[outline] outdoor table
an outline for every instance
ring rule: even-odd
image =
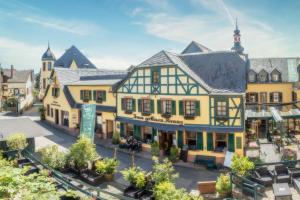
[[[300,135],[295,135],[295,137],[298,145],[300,142]]]
[[[289,187],[288,183],[274,183],[272,187],[273,187],[273,191],[275,198],[275,200],[281,200],[292,199],[292,194]]]

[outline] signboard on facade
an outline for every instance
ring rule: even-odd
[[[96,106],[91,104],[83,104],[81,108],[81,117],[80,132],[80,136],[83,136],[89,138],[93,141],[94,141],[95,120],[96,110]]]

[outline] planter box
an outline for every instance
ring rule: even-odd
[[[216,185],[216,181],[202,181],[204,182],[199,182],[197,183],[199,192],[201,193],[199,194],[214,194],[216,191],[215,187]]]
[[[138,194],[138,198],[141,200],[154,200],[155,199],[154,196],[153,191],[145,190],[144,190],[139,193],[141,194]]]
[[[94,171],[90,170],[83,170],[85,171],[81,172],[80,177],[81,180],[91,185],[96,186],[102,183],[103,183],[104,179],[104,176],[99,174]]]
[[[145,189],[139,189],[135,187],[132,185],[131,185],[124,190],[124,196],[132,198],[138,198],[137,196]]]
[[[114,174],[104,174],[104,179],[106,182],[110,182],[114,181]]]
[[[62,200],[80,200],[80,197],[72,197],[64,196],[64,195],[59,198]]]

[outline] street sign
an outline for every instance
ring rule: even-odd
[[[93,141],[94,141],[94,137],[95,121],[96,110],[96,106],[91,104],[83,104],[81,108],[81,119],[80,132],[80,136],[83,136],[89,138]]]

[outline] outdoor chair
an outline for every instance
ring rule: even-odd
[[[274,169],[274,174],[276,181],[276,183],[289,183],[290,181],[290,174],[287,167],[283,165],[276,165]]]
[[[252,176],[252,180],[255,182],[264,186],[271,186],[273,182],[273,177],[274,177],[272,173],[266,168],[268,167],[259,167],[261,168],[257,168],[254,172],[254,175]]]
[[[289,169],[289,172],[291,176],[292,182],[292,183],[294,187],[297,191],[299,194],[300,192],[300,168],[291,168],[293,169]]]

